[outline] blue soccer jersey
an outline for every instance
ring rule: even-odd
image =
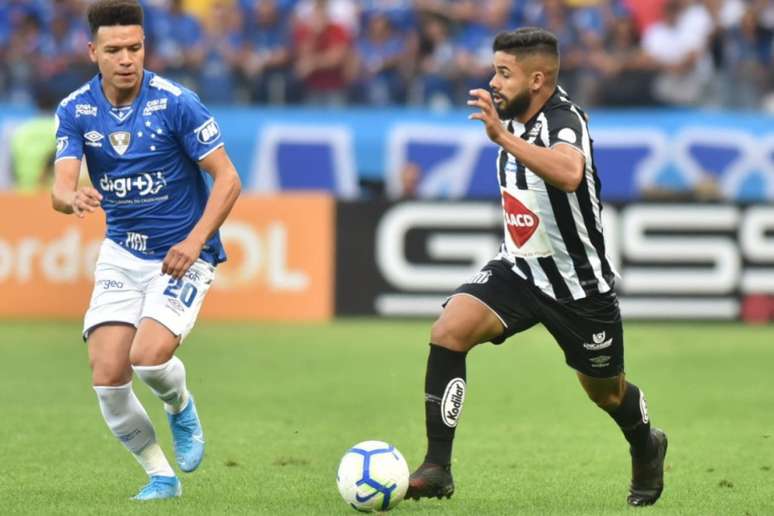
[[[108,238],[140,258],[162,260],[170,248],[187,237],[203,213],[209,194],[209,189],[203,173],[196,163],[224,144],[216,121],[192,91],[146,70],[138,96],[129,107],[113,107],[105,96],[99,75],[64,99],[56,111],[57,160],[85,158],[92,183],[103,196],[102,207],[106,214]],[[214,265],[227,259],[217,232],[206,242],[200,257]]]

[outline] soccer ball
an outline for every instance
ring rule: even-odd
[[[408,466],[402,454],[393,446],[381,441],[365,441],[356,444],[345,453],[339,465],[337,476],[337,484],[340,494],[349,505],[360,512],[386,511],[396,506],[404,497],[408,486],[409,474]]]

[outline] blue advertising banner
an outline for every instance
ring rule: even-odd
[[[403,197],[462,199],[493,199],[499,196],[494,169],[497,148],[487,140],[480,123],[467,120],[468,109],[438,113],[420,109],[341,109],[333,110],[298,108],[229,107],[212,109],[220,124],[228,150],[242,177],[246,188],[253,191],[326,190],[344,199],[359,197],[363,180],[384,183],[386,196],[395,199]],[[753,114],[666,110],[658,111],[599,111],[590,112],[590,125],[599,175],[602,179],[604,198],[609,201],[628,201],[674,193],[685,199],[710,195],[720,199],[750,202],[774,200],[774,118]],[[6,106],[0,108],[0,189],[13,187],[10,142],[15,129],[33,114],[31,110]],[[407,175],[416,178],[414,191],[406,192]]]

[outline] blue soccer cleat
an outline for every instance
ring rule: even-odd
[[[172,433],[176,461],[181,470],[185,472],[192,472],[197,468],[203,459],[205,442],[202,427],[196,409],[193,397],[190,397],[189,402],[183,411],[177,414],[167,414]]]
[[[132,499],[141,501],[156,500],[178,497],[182,495],[182,485],[176,476],[169,477],[165,476],[151,476],[149,482]]]

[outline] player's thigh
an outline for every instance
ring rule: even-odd
[[[553,336],[564,352],[566,364],[586,377],[601,379],[612,379],[618,377],[624,370],[624,355],[623,328],[617,299],[613,293],[595,295],[569,304],[561,304],[546,297],[540,301],[541,322]],[[610,382],[610,388],[614,388],[615,382]],[[606,385],[604,381],[598,385]]]
[[[151,281],[147,287],[137,335],[132,346],[132,363],[139,365],[155,365],[170,359],[176,348],[193,328],[206,295],[214,279],[215,267],[201,260],[197,260],[182,279],[177,280],[167,275],[158,276]]]
[[[432,342],[460,351],[468,350],[477,344],[490,341],[497,344],[501,343],[507,338],[536,324],[537,320],[530,308],[529,290],[510,268],[508,264],[500,260],[492,260],[478,273],[457,288],[448,301],[441,315],[434,325],[431,337]]]
[[[87,342],[90,365],[92,370],[92,384],[96,386],[108,386],[123,385],[131,381],[132,371],[129,357],[131,345],[136,329],[131,325],[123,323],[105,323],[92,328],[88,335]]]
[[[88,339],[92,330],[102,325],[121,323],[135,327],[138,323],[144,300],[144,291],[147,274],[146,263],[131,255],[111,241],[106,239],[102,244],[94,274],[94,285],[88,309],[84,317],[83,334],[84,340]]]
[[[171,359],[180,342],[180,336],[175,334],[166,326],[153,318],[145,317],[140,322],[131,345],[129,359],[132,365],[149,366],[163,364]]]
[[[477,299],[469,295],[463,294],[456,294],[451,297],[431,329],[431,342],[455,351],[467,351],[477,344],[491,340],[502,334],[504,327],[502,323],[495,313]]]

